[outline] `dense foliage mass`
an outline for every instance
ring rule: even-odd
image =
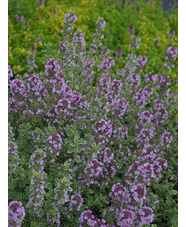
[[[103,17],[106,21],[107,25],[104,31],[105,38],[102,43],[110,48],[110,56],[115,57],[115,51],[119,49],[123,52],[122,65],[126,64],[125,58],[130,50],[129,45],[131,38],[131,34],[133,34],[141,39],[140,45],[138,50],[136,50],[139,55],[146,55],[150,62],[148,65],[150,71],[162,74],[161,67],[157,68],[157,65],[161,66],[164,56],[164,52],[170,45],[177,46],[177,22],[178,22],[176,9],[168,14],[163,14],[162,8],[160,0],[149,0],[146,4],[144,0],[131,1],[125,0],[77,0],[66,0],[62,1],[52,0],[32,0],[28,1],[22,0],[9,0],[9,64],[12,68],[15,74],[20,74],[29,72],[40,72],[43,68],[46,60],[46,51],[50,50],[50,54],[47,58],[53,57],[57,56],[58,43],[63,39],[63,34],[61,31],[64,25],[64,15],[71,9],[76,12],[78,19],[77,23],[75,27],[80,30],[84,30],[86,43],[90,45],[95,28],[95,23],[99,17]],[[171,81],[177,79],[177,64],[169,73]],[[175,90],[177,86],[173,82]],[[31,67],[31,62],[33,63]]]
[[[136,35],[134,26],[129,26],[128,31],[129,35],[128,52],[123,55],[123,50],[118,48],[113,58],[108,49],[104,44],[104,30],[107,26],[103,17],[97,20],[92,42],[86,43],[83,32],[76,29],[75,23],[77,19],[76,15],[71,9],[65,16],[61,39],[58,45],[58,55],[47,49],[45,54],[46,62],[43,70],[18,75],[14,78],[11,64],[8,68],[9,104],[9,226],[79,226],[110,227],[119,226],[123,227],[150,226],[177,226],[177,101],[177,95],[174,90],[176,82],[170,79],[171,72],[177,67],[177,45],[174,31],[171,32],[161,53],[161,63],[156,65],[155,71],[151,71],[152,67],[150,54],[139,54],[142,38]],[[29,59],[31,71],[37,66],[33,59]],[[25,18],[19,13],[16,20],[21,23]],[[44,0],[40,0],[37,4],[41,4],[39,10],[44,9]]]

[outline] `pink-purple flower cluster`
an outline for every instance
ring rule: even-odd
[[[139,43],[141,40],[141,39],[133,35],[131,38],[131,42],[132,41],[129,45],[130,48],[133,49],[138,49],[139,47]]]
[[[10,87],[11,81],[11,80],[13,77],[13,73],[11,68],[9,64],[8,67],[8,84]]]
[[[14,141],[9,140],[8,150],[9,166],[10,167],[14,167],[19,165],[20,158],[19,157],[17,148],[19,147],[13,142]]]
[[[42,4],[41,5],[46,1],[44,0],[38,0],[38,4]]]
[[[24,16],[20,14],[17,14],[16,16],[16,20],[19,21],[23,21],[24,20]]]
[[[11,201],[8,206],[8,226],[11,227],[15,227],[13,226],[20,227],[23,220],[24,220],[25,214],[25,209],[22,204],[21,202],[17,201]]]
[[[75,13],[71,10],[65,15],[64,23],[75,23],[75,22],[77,19],[77,17]]]
[[[29,168],[31,169],[32,173],[32,175],[30,183],[30,198],[27,206],[34,212],[32,213],[38,217],[40,217],[40,213],[41,213],[44,200],[44,196],[45,192],[44,190],[46,186],[46,181],[47,177],[45,172],[44,170],[44,166],[46,155],[41,149],[38,149],[31,155]]]
[[[49,152],[48,156],[50,157],[51,162],[55,162],[56,156],[60,156],[59,155],[62,148],[62,144],[63,144],[61,137],[59,134],[53,134],[55,135],[50,135],[47,140],[48,144],[47,149]]]
[[[36,63],[35,56],[34,54],[29,54],[27,57],[28,70],[31,72],[32,70],[33,72],[33,70],[38,68],[37,63],[36,65],[35,61]]]
[[[115,57],[117,57],[121,58],[123,53],[122,54],[122,50],[120,49],[118,49],[115,54]]]
[[[101,219],[96,219],[91,210],[86,210],[88,211],[84,211],[81,215],[79,219],[80,227],[84,227],[88,226],[95,227],[106,227],[107,225],[106,226],[106,221],[104,219],[100,220]]]
[[[132,210],[124,209],[119,213],[118,222],[117,220],[117,225],[121,227],[130,227],[134,226],[135,214]]]
[[[129,25],[128,30],[130,35],[132,35],[132,34],[134,31],[134,25],[130,24],[132,25]]]
[[[51,224],[52,226],[52,224],[58,227],[60,227],[60,213],[58,208],[54,206],[53,206],[47,214],[47,222]]]
[[[174,66],[173,62],[176,61],[178,53],[178,51],[177,47],[171,46],[169,46],[166,51],[165,53],[165,57],[166,61],[164,65],[169,69],[173,68]]]
[[[72,195],[71,198],[69,206],[69,209],[70,211],[75,210],[80,211],[80,209],[83,203],[83,199],[79,193],[78,194]]]
[[[106,57],[106,59],[105,57],[100,65],[98,65],[98,72],[107,73],[109,73],[110,70],[114,65],[115,64],[113,59],[110,57]]]
[[[97,25],[97,27],[94,34],[93,33],[94,39],[91,45],[90,46],[90,52],[92,55],[99,54],[102,56],[103,56],[107,55],[109,51],[108,49],[103,47],[101,49],[100,47],[102,46],[102,42],[100,41],[104,38],[104,34],[103,36],[102,31],[103,31],[105,26],[106,26],[106,22],[103,18],[99,18],[96,23]]]
[[[143,88],[136,91],[133,96],[133,100],[136,104],[137,107],[141,109],[142,108],[146,105],[150,103],[149,97],[151,97],[153,93],[153,91],[151,87],[146,86],[144,87]]]
[[[46,77],[50,77],[55,76],[58,71],[59,71],[60,67],[57,61],[52,58],[52,59],[49,60],[45,66],[45,73]]]

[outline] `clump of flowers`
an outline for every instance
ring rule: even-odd
[[[94,215],[93,215],[91,210],[86,210],[88,211],[84,211],[81,215],[79,219],[79,222],[81,227],[90,226],[95,226],[106,227],[107,225],[106,226],[106,222],[103,218],[101,221],[100,219],[96,219]]]
[[[138,49],[139,47],[139,43],[141,40],[141,39],[133,35],[131,38],[131,42],[132,41],[129,45],[130,48],[133,49]]]
[[[9,140],[8,152],[9,156],[8,154],[9,160],[9,167],[14,167],[19,165],[20,158],[19,157],[17,149],[18,147],[13,141]]]
[[[55,135],[51,135],[49,136],[47,141],[48,143],[47,149],[49,150],[49,154],[51,161],[51,162],[55,162],[56,156],[59,156],[59,154],[62,148],[62,143],[63,143],[60,135],[58,134],[53,134]]]
[[[44,160],[46,157],[46,155],[42,150],[38,149],[32,154],[31,159],[31,163],[29,167],[31,168],[32,174],[31,180],[30,183],[30,198],[28,203],[27,206],[31,208],[30,210],[38,217],[40,217],[41,210],[43,205],[44,198],[44,194],[45,194],[44,190],[46,186],[46,181],[47,177],[45,172],[44,169]]]
[[[16,15],[16,20],[19,21],[23,21],[24,17],[23,15],[19,14]]]
[[[18,79],[14,79],[16,80],[13,80],[10,86],[10,89],[11,93],[13,96],[18,95],[23,95],[25,91],[25,86],[22,80]]]
[[[169,46],[166,51],[165,53],[165,57],[166,61],[164,65],[169,69],[173,68],[174,66],[173,62],[176,61],[178,53],[178,51],[177,47],[171,46]]]
[[[46,1],[44,0],[38,0],[38,4],[42,4],[41,5]]]
[[[75,13],[71,10],[65,15],[64,23],[66,28],[67,28],[67,32],[71,34],[72,34],[72,32],[74,28],[75,27],[71,24],[75,23],[75,22],[77,19],[77,17]]]
[[[117,57],[121,58],[123,53],[122,54],[122,50],[120,49],[118,49],[115,54],[115,57]]]
[[[11,68],[9,64],[8,66],[8,84],[10,87],[11,80],[13,77],[13,73]]]
[[[27,27],[31,26],[30,25],[27,21],[24,26]]]
[[[83,199],[79,193],[75,195],[72,195],[71,198],[69,206],[69,209],[70,211],[75,210],[80,211],[80,209],[83,203]]]
[[[119,215],[118,222],[117,221],[118,226],[120,226],[125,227],[123,226],[129,227],[133,225],[135,219],[135,215],[133,211],[125,209],[124,210],[123,209]]]
[[[134,31],[134,25],[130,24],[132,25],[129,25],[128,30],[130,35],[132,35],[132,34]]]
[[[11,201],[8,206],[8,226],[11,227],[18,226],[20,227],[23,220],[24,220],[25,214],[25,209],[22,204],[21,202],[17,201]]]
[[[139,214],[141,217],[141,223],[140,221],[139,226],[143,226],[149,223],[151,223],[154,217],[154,214],[152,208],[147,207],[143,207],[143,208],[139,210]]]
[[[104,38],[104,34],[103,36],[102,31],[103,31],[105,26],[106,26],[106,22],[103,18],[99,18],[96,23],[97,25],[97,27],[95,33],[93,34],[94,38],[94,39],[91,45],[90,46],[90,52],[92,55],[99,54],[97,53],[104,55],[105,55],[110,51],[107,49],[101,48],[101,51],[100,48],[102,46],[102,42],[100,41]]]
[[[33,54],[29,54],[27,57],[28,70],[31,72],[32,71],[35,69],[37,69],[37,66],[35,62],[36,62],[35,57],[35,55]]]

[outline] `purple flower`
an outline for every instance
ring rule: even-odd
[[[60,227],[60,213],[58,208],[54,206],[49,210],[49,212],[47,214],[47,222],[55,224],[58,224],[54,226]]]
[[[19,161],[20,161],[17,149],[18,147],[15,143],[10,140],[9,142],[8,149],[9,167],[10,165],[10,167],[14,167],[18,165],[19,165]]]
[[[133,100],[139,108],[142,108],[150,102],[148,98],[149,97],[153,94],[153,91],[151,87],[145,86],[144,88],[137,91],[133,96]]]
[[[115,57],[120,57],[121,59],[122,55],[122,50],[120,49],[118,49],[115,54]]]
[[[46,0],[38,0],[38,4],[43,4],[45,1]]]
[[[11,82],[10,87],[10,92],[11,92],[13,96],[18,94],[23,95],[25,92],[25,86],[22,80],[18,79],[15,79]]]
[[[109,70],[115,65],[114,60],[110,57],[106,57],[106,59],[105,57],[100,65],[98,65],[98,72],[109,73]]]
[[[66,14],[65,15],[64,23],[67,24],[71,23],[75,23],[75,22],[77,19],[77,17],[75,13],[71,10]]]
[[[81,178],[80,176],[82,182],[89,186],[89,185],[94,184],[98,185],[99,186],[103,185],[107,185],[109,180],[108,176],[108,172],[106,168],[104,168],[104,163],[101,162],[94,158],[91,162],[87,164],[84,170],[84,174]]]
[[[170,147],[170,145],[172,141],[172,137],[170,133],[169,132],[165,132],[161,135],[160,139],[161,143],[161,145],[165,145],[164,144],[168,147],[166,148]]]
[[[37,47],[35,46],[31,46],[30,49],[30,51],[35,52],[37,49]]]
[[[52,13],[56,14],[54,13],[57,13],[57,11],[58,10],[54,9],[53,8]]]
[[[82,52],[83,55],[83,51],[84,51],[86,46],[86,42],[84,37],[84,33],[78,30],[74,33],[73,38],[74,39],[72,39],[74,44],[79,48],[81,48]]]
[[[41,43],[41,38],[39,37],[35,39],[35,42]]]
[[[130,35],[132,35],[132,34],[134,31],[134,25],[129,25],[128,30]]]
[[[132,41],[129,45],[130,48],[132,49],[136,48],[137,50],[139,47],[139,43],[141,40],[141,39],[133,35],[131,38]]]
[[[46,186],[46,181],[47,177],[45,171],[44,173],[44,169],[46,154],[40,149],[38,149],[31,155],[29,168],[31,169],[32,173],[30,184],[30,194],[29,201],[27,207],[28,207],[32,210],[33,210],[36,216],[39,217],[40,213],[42,209],[44,198],[44,189]]]
[[[29,26],[29,23],[27,21],[24,26],[27,27]]]
[[[141,121],[140,122],[144,127],[147,123],[151,123],[153,119],[153,115],[148,111],[145,111],[141,113],[140,117],[139,117]]]
[[[16,20],[19,21],[23,21],[24,17],[23,15],[19,14],[16,15]]]
[[[145,83],[148,83],[152,81],[153,82],[155,82],[156,76],[157,75],[152,74],[152,72],[150,72],[150,73],[145,75]]]
[[[111,136],[112,132],[112,125],[111,120],[100,119],[98,122],[95,122],[95,126],[93,128],[94,132],[99,134],[98,137],[98,138],[100,142],[101,143],[105,141],[109,142],[108,141],[108,140]]]
[[[154,168],[154,172],[156,176],[156,178],[157,180],[161,178],[162,177],[161,172],[167,168],[168,166],[168,164],[166,160],[161,158],[162,157],[158,157],[154,160],[153,164]]]
[[[53,76],[54,75],[59,71],[60,67],[57,61],[52,58],[47,62],[47,64],[45,66],[45,75],[48,76]]]
[[[143,204],[143,202],[146,197],[147,192],[146,191],[145,187],[144,187],[140,184],[136,184],[138,185],[133,185],[131,189],[131,192],[133,192],[133,197],[136,202],[139,203]]]
[[[8,206],[8,226],[20,226],[25,216],[25,210],[21,202],[17,201],[11,201]]]
[[[118,202],[120,202],[122,206],[125,204],[129,203],[130,202],[129,193],[127,189],[122,185],[120,183],[116,183],[118,184],[115,184],[112,186],[111,193],[109,194],[113,201]]]
[[[133,211],[132,210],[124,209],[119,213],[119,215],[117,225],[123,227],[129,227],[133,226],[134,222],[134,221],[136,217]]]
[[[143,208],[139,210],[139,214],[141,218],[140,226],[144,226],[144,225],[152,223],[154,216],[153,209],[148,207],[143,207]]]
[[[152,133],[148,128],[144,128],[139,132],[141,133],[137,136],[136,141],[140,144],[142,144],[146,142],[149,142],[150,138],[152,138]]]
[[[13,78],[13,73],[11,68],[9,64],[8,67],[8,85],[12,84],[11,83],[11,78]]]
[[[102,19],[104,18],[99,18],[96,23],[99,27],[100,30],[102,31],[106,25],[106,22]]]
[[[95,219],[95,216],[93,215],[91,210],[86,210],[88,211],[84,211],[81,215],[79,219],[80,227],[88,226],[95,227],[106,227],[107,225],[106,226],[106,221],[104,219],[100,220],[101,219]]]
[[[139,65],[141,66],[145,66],[146,62],[147,64],[147,59],[145,55],[144,56],[140,55],[137,60]]]
[[[133,72],[130,78],[130,81],[133,87],[134,85],[136,89],[138,86],[139,86],[141,78],[139,74],[135,74]]]
[[[69,204],[70,210],[69,208],[70,211],[75,210],[80,211],[80,209],[83,203],[83,199],[79,193],[75,195],[72,195],[71,197],[70,206]]]
[[[171,63],[174,61],[176,61],[178,53],[178,51],[177,47],[171,46],[169,46],[165,52],[165,59],[166,61],[164,65],[169,69],[175,66],[174,65],[174,64]]]
[[[49,146],[47,147],[51,153],[57,155],[58,157],[59,153],[59,149],[60,151],[62,147],[62,143],[63,143],[60,135],[59,134],[55,134],[53,135],[51,137],[51,134],[48,138]]]
[[[37,68],[37,65],[35,63],[36,59],[35,61],[35,55],[33,54],[31,54],[27,56],[27,62],[29,70],[30,71],[31,71],[36,68]]]
[[[175,31],[172,29],[171,29],[168,34],[169,38],[169,39],[173,39],[174,35],[175,35]]]
[[[94,213],[90,210],[86,210],[88,211],[84,211],[81,215],[79,219],[80,227],[82,227],[86,225],[94,227],[96,223],[96,221],[94,215],[91,213]]]

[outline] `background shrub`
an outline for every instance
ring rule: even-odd
[[[12,67],[15,74],[24,73],[28,72],[27,56],[31,54],[35,54],[37,68],[33,71],[38,72],[43,69],[44,65],[43,59],[46,46],[43,44],[51,43],[52,49],[56,51],[51,53],[56,54],[58,48],[58,44],[62,39],[62,34],[64,15],[71,9],[75,11],[79,19],[76,25],[76,28],[84,31],[87,44],[91,43],[97,18],[102,17],[106,20],[107,24],[104,33],[105,37],[104,44],[109,47],[111,56],[115,56],[116,50],[121,49],[124,57],[126,57],[129,50],[129,44],[132,38],[127,28],[131,25],[135,26],[133,34],[141,39],[140,47],[136,52],[146,56],[151,61],[148,66],[150,71],[161,73],[161,68],[156,66],[161,64],[164,56],[164,52],[170,45],[177,46],[177,9],[168,13],[163,13],[161,1],[158,0],[145,2],[144,0],[139,0],[132,3],[129,1],[102,1],[92,0],[68,1],[46,0],[43,4],[37,3],[37,0],[26,1],[22,0],[18,1],[14,0],[9,0],[9,65]],[[177,66],[169,72],[172,81],[177,78]],[[23,21],[16,21],[16,14],[24,15]],[[175,35],[170,39],[168,33],[174,29]],[[24,27],[26,23],[29,23],[28,27]]]

